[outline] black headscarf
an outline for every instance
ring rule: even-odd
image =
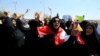
[[[53,23],[55,20],[55,19],[59,19],[59,21],[60,21],[59,17],[53,17],[51,21],[49,22],[48,27],[49,25],[51,29],[55,32],[57,32],[59,28],[57,29],[54,28]]]
[[[96,28],[94,24],[95,23],[88,23],[87,22],[86,27],[90,26],[93,28],[93,34],[92,32],[91,37],[92,35],[96,36]],[[86,28],[85,29],[85,34],[86,32]]]
[[[90,21],[85,20],[80,23],[80,24],[84,32],[87,22],[88,24],[89,22]]]
[[[93,28],[93,33],[90,35],[86,35],[86,28],[85,29],[84,33],[85,31],[85,35],[83,36],[83,40],[84,39],[86,43],[86,47],[87,49],[86,50],[90,53],[88,54],[93,54],[98,53],[99,47],[99,46],[96,34],[96,28],[94,24],[95,23],[88,23],[87,22],[86,27],[90,26]]]

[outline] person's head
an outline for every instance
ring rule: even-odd
[[[48,18],[44,18],[44,25],[47,25],[49,21]]]
[[[58,18],[54,18],[53,21],[53,26],[56,30],[57,29],[60,27],[60,19]]]
[[[13,19],[17,19],[17,14],[15,13],[13,13],[12,17]]]
[[[16,25],[16,20],[14,19],[13,18],[12,22],[15,27]]]
[[[35,19],[38,20],[39,20],[40,16],[39,13],[36,12],[35,15]]]
[[[79,36],[77,35],[81,34],[81,32],[77,30],[72,30],[71,33],[72,36]]]
[[[7,11],[4,11],[4,12],[5,17],[9,17],[7,16],[9,15]]]
[[[88,23],[86,26],[86,35],[91,35],[96,32],[94,31],[96,30],[94,24],[92,23]]]
[[[80,35],[83,30],[80,25],[81,24],[77,24],[76,26],[75,22],[71,27],[71,34],[72,36],[76,36]]]
[[[30,20],[28,23],[30,27],[30,28],[34,30],[36,27],[37,29],[38,23],[38,22],[34,20]]]
[[[50,20],[49,24],[54,30],[57,30],[60,26],[60,19],[57,17],[53,17],[51,21]]]
[[[12,14],[17,17],[17,14],[16,13]]]
[[[84,32],[85,30],[85,26],[86,28],[87,23],[89,23],[89,21],[85,20],[80,23],[80,24],[83,29]]]

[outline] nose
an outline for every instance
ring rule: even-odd
[[[57,21],[54,23],[58,24],[60,22]]]

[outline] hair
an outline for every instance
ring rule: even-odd
[[[96,28],[94,24],[95,23],[90,23],[90,22],[86,24],[86,27],[91,26],[93,29],[93,33],[91,34],[95,34],[96,32]],[[85,31],[86,33],[86,29],[85,27]]]
[[[37,28],[38,22],[34,20],[31,20],[27,23],[29,24],[31,29]]]
[[[8,16],[8,12],[4,11],[4,15]]]
[[[83,31],[84,31],[87,24],[88,22],[89,24],[89,21],[85,20],[80,23],[80,24],[83,29]]]
[[[59,29],[55,29],[53,25],[53,23],[56,18],[60,20],[58,17],[53,17],[52,20],[51,19],[48,25],[49,27],[50,25],[50,27],[53,31],[57,31]]]

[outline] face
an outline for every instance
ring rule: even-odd
[[[12,21],[14,26],[16,26],[16,21],[14,20]]]
[[[13,14],[13,18],[16,19],[17,19],[17,14]]]
[[[72,36],[76,36],[80,34],[80,31],[76,30],[72,30],[71,33]]]
[[[93,33],[93,29],[92,26],[87,26],[86,29],[86,35],[91,35]]]
[[[58,29],[60,26],[60,20],[57,18],[56,18],[53,23],[53,27],[56,29]]]
[[[35,18],[38,19],[40,18],[40,15],[39,14],[35,14]]]
[[[5,17],[6,16],[9,16],[8,12],[4,12]]]

